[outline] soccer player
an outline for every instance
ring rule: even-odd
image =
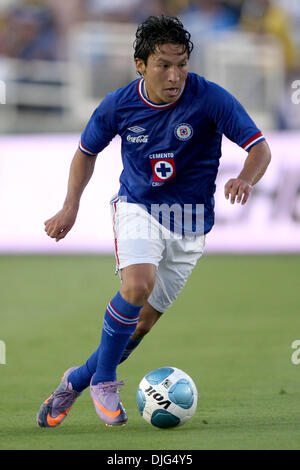
[[[117,380],[116,367],[124,361],[178,296],[203,252],[206,235],[214,224],[214,194],[223,134],[248,152],[241,172],[225,184],[225,196],[232,203],[246,204],[252,188],[264,174],[270,161],[270,151],[263,135],[242,106],[233,96],[221,87],[196,74],[188,72],[188,62],[193,46],[189,34],[177,18],[162,16],[150,17],[137,28],[134,57],[139,78],[123,88],[108,94],[94,112],[82,134],[80,144],[71,163],[67,193],[62,209],[45,223],[46,233],[58,242],[64,238],[74,225],[83,191],[92,175],[97,156],[117,134],[121,136],[123,168],[119,192],[111,201],[117,268],[121,276],[121,288],[109,303],[104,315],[100,345],[82,366],[68,369],[58,387],[42,405],[36,420],[41,427],[55,427],[63,421],[74,402],[88,385],[98,416],[108,425],[121,425],[127,423],[127,416],[118,392],[124,382]]]

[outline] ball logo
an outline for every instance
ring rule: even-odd
[[[171,401],[166,399],[165,398],[162,394],[158,393],[152,386],[149,386],[148,388],[144,390],[145,394],[146,392],[148,396],[151,396],[151,394],[156,401],[157,401],[158,405],[162,406],[166,411],[171,404]]]
[[[187,140],[191,138],[193,134],[193,129],[191,125],[186,123],[182,123],[177,126],[176,127],[174,132],[176,137],[180,140],[184,141]]]

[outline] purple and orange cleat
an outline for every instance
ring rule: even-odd
[[[90,393],[94,403],[96,411],[100,419],[108,426],[121,425],[125,425],[128,419],[126,412],[120,400],[119,393],[119,387],[124,385],[123,381],[119,382],[115,381],[103,383],[99,383],[93,386],[91,381],[90,389]]]
[[[55,427],[59,425],[66,417],[75,401],[81,394],[73,390],[72,384],[68,380],[69,374],[78,367],[72,367],[65,372],[60,384],[55,391],[51,394],[49,398],[45,400],[41,406],[39,411],[37,415],[37,424],[41,427]]]

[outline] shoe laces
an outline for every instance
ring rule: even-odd
[[[76,391],[67,389],[65,390],[59,390],[55,392],[54,396],[54,400],[53,404],[55,409],[59,412],[63,412],[67,410],[67,409],[71,407],[75,399],[76,397],[77,399],[78,394]]]
[[[114,382],[102,383],[97,384],[97,387],[101,393],[117,393],[120,389],[120,387],[124,386],[126,382],[122,381],[112,381]]]

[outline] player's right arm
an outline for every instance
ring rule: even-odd
[[[45,221],[45,230],[48,236],[55,238],[56,242],[64,238],[74,225],[79,208],[80,200],[83,192],[93,173],[96,160],[96,156],[88,156],[78,149],[75,154],[72,161],[69,174],[67,194],[62,208],[56,215]]]

